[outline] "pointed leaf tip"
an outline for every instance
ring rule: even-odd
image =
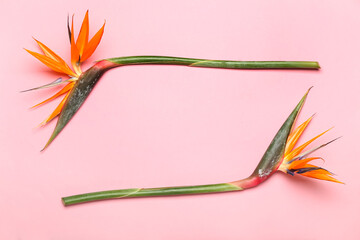
[[[251,176],[259,178],[262,181],[266,180],[274,171],[276,171],[280,164],[284,153],[287,140],[297,118],[304,104],[311,87],[305,94],[286,120],[275,136],[267,149],[258,165]]]
[[[44,149],[49,146],[49,145],[57,136],[64,128],[80,108],[83,103],[91,92],[102,75],[107,69],[100,69],[95,65],[82,74],[79,79],[75,83],[73,88],[68,94],[61,111],[56,125],[54,130],[49,140],[45,146]]]

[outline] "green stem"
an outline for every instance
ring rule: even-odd
[[[110,69],[126,65],[142,65],[146,64],[169,65],[180,65],[194,67],[221,68],[234,69],[315,69],[315,70],[320,68],[318,62],[296,61],[239,61],[213,60],[186,58],[162,56],[129,56],[125,57],[111,58],[100,61],[83,73],[81,75],[72,89],[62,109],[56,126],[50,138],[45,146],[42,150],[48,147],[51,142],[52,142],[68,123],[79,109],[91,92],[96,84],[104,73]]]
[[[109,199],[126,198],[132,198],[154,196],[161,196],[182,195],[195,194],[214,193],[234,191],[239,191],[244,189],[234,184],[228,183],[223,183],[221,184],[200,185],[194,186],[179,186],[175,187],[155,188],[138,188],[115,190],[105,191],[89,193],[71,196],[67,197],[63,197],[62,200],[65,206],[93,201]]]
[[[250,177],[240,180],[228,183],[191,186],[170,187],[160,188],[138,188],[115,190],[96,192],[70,196],[62,198],[64,205],[67,206],[75,204],[108,199],[144,197],[153,196],[185,195],[190,194],[218,193],[220,192],[239,191],[254,187],[265,181],[267,179],[276,171],[283,158],[283,153],[289,134],[300,111],[305,101],[310,88],[297,105],[278,132],[274,138],[254,172]],[[108,63],[107,61],[103,61],[98,64],[104,64]]]
[[[232,69],[319,69],[320,67],[318,62],[310,61],[239,61],[217,60],[200,59],[188,58],[175,57],[163,56],[130,56],[126,57],[123,57],[104,59],[116,64],[123,65],[142,65],[146,64],[175,65],[181,65],[193,67],[221,68]]]

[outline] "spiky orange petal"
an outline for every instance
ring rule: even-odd
[[[63,88],[61,90],[51,97],[45,100],[40,103],[39,103],[32,107],[30,108],[34,108],[39,106],[50,101],[55,99],[60,96],[66,93],[72,89],[75,83],[76,82],[71,82],[69,83]]]
[[[308,158],[300,160],[294,161],[290,164],[288,168],[291,169],[296,169],[305,167],[306,164],[311,161],[317,159],[322,159],[318,157],[310,157],[312,158]]]
[[[88,11],[87,11],[84,18],[76,43],[77,48],[79,51],[80,59],[88,42],[89,32],[89,26]]]
[[[60,114],[61,111],[64,105],[64,104],[70,93],[70,91],[69,91],[56,108],[49,117],[42,122],[41,125],[44,125],[51,121],[53,119]]]
[[[51,58],[47,56],[25,49],[26,51],[39,60],[54,71],[62,73],[69,75],[73,75],[74,73],[68,68],[64,67],[64,65],[63,65]]]
[[[37,43],[45,55],[60,63],[61,64],[72,73],[71,76],[76,76],[64,60],[49,48],[47,46],[36,39],[34,37],[34,39]]]
[[[51,58],[56,61],[61,62],[66,62],[60,57],[44,44],[37,40],[38,39],[33,38],[37,43],[45,55]]]
[[[295,129],[290,135],[287,141],[284,156],[288,155],[291,150],[293,150],[293,149],[297,142],[300,137],[312,119],[313,117],[312,115],[311,117]]]
[[[103,25],[98,32],[97,32],[86,46],[86,47],[84,50],[84,52],[81,58],[81,62],[85,61],[86,60],[93,54],[100,42],[104,31],[105,23]]]
[[[330,130],[332,129],[329,129],[320,134],[303,144],[297,148],[293,150],[287,155],[284,157],[288,160],[290,160],[297,156],[302,150],[315,140]]]
[[[76,75],[62,58],[55,53],[49,48],[45,45],[36,39],[34,37],[34,39],[37,43],[45,55],[51,58],[56,61],[60,64],[64,66],[62,67],[67,70],[67,72],[71,73],[72,74],[67,74],[71,76],[76,76]]]
[[[344,183],[334,178],[323,172],[317,171],[319,170],[313,170],[315,171],[311,171],[301,174],[302,175],[308,177],[314,178],[322,180],[330,181],[344,184]]]

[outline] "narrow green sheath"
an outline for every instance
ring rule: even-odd
[[[159,196],[182,195],[196,194],[213,193],[220,192],[237,191],[244,190],[240,187],[229,183],[223,183],[221,184],[200,185],[194,186],[179,186],[175,187],[155,188],[140,188],[126,189],[105,191],[99,192],[89,193],[71,196],[67,197],[63,197],[62,200],[65,206],[73,205],[74,204],[88,202],[92,201],[109,199],[124,198],[134,198],[138,197]]]
[[[187,58],[164,56],[130,56],[126,57],[123,57],[104,59],[116,64],[123,65],[142,65],[146,64],[163,65],[181,65],[193,67],[220,68],[231,69],[319,69],[320,67],[318,62],[308,61],[239,61],[217,60]]]

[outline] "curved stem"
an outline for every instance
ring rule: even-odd
[[[320,67],[318,62],[312,61],[239,61],[217,60],[200,59],[190,58],[175,57],[165,56],[130,56],[126,57],[122,57],[105,59],[106,60],[119,65],[142,65],[146,64],[165,65],[181,65],[193,67],[221,68],[230,69],[319,69]]]
[[[237,181],[226,183],[205,185],[187,186],[172,187],[156,188],[138,188],[114,190],[89,193],[65,197],[62,200],[65,206],[82,203],[100,200],[122,198],[129,198],[153,196],[183,195],[192,194],[217,193],[221,192],[238,191],[254,187],[268,179],[277,169],[282,160],[285,147],[288,137],[296,119],[305,101],[310,89],[309,89],[286,120],[274,138],[254,172],[250,177]],[[109,61],[98,62],[104,67],[111,67],[111,64],[107,65]]]
[[[188,58],[161,56],[130,56],[126,57],[111,58],[100,61],[83,73],[79,77],[66,100],[59,116],[59,118],[55,128],[50,138],[43,149],[47,148],[68,123],[79,109],[91,92],[96,84],[104,73],[110,69],[127,65],[142,65],[146,64],[169,65],[180,65],[192,67],[220,68],[233,69],[315,69],[315,70],[320,68],[318,62],[296,61],[238,61],[216,60],[212,60]]]
[[[240,186],[239,182],[235,182],[238,184],[232,183],[211,184],[207,185],[185,186],[170,187],[158,188],[141,188],[125,189],[105,191],[89,193],[71,196],[61,198],[65,206],[93,201],[109,199],[128,198],[146,197],[153,196],[160,196],[183,195],[195,194],[214,193],[234,191],[239,191],[245,189]]]

